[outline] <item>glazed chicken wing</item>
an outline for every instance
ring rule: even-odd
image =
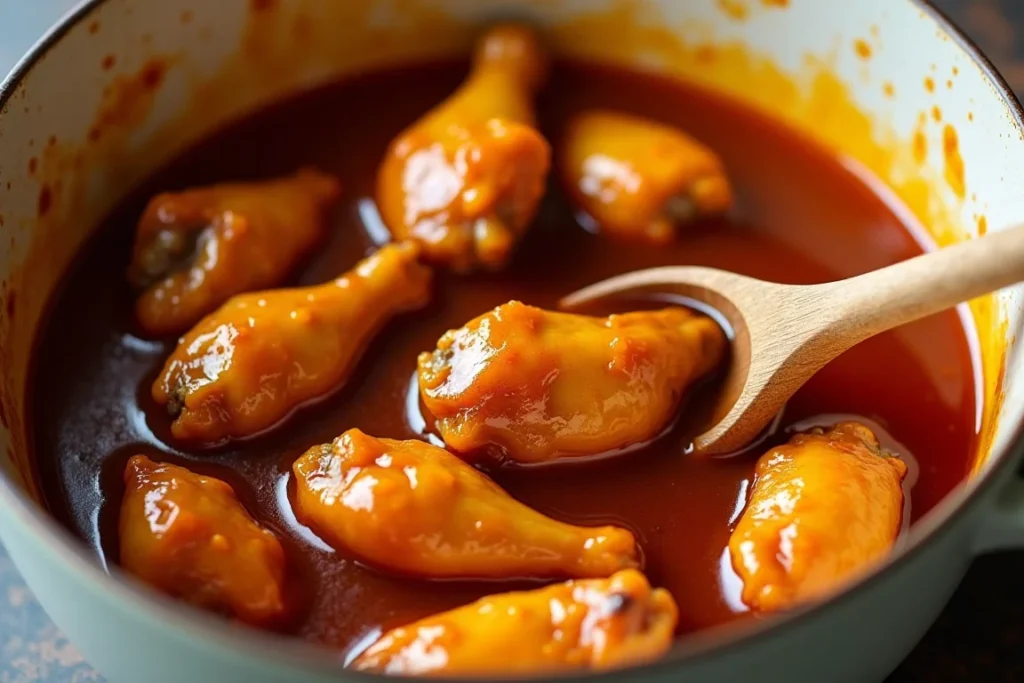
[[[732,564],[744,583],[742,598],[751,608],[765,611],[784,609],[824,595],[883,557],[892,548],[901,526],[904,497],[901,483],[908,469],[903,461],[882,450],[872,430],[858,423],[846,421],[826,431],[820,429],[793,437],[788,444],[770,450],[758,460],[755,483],[747,506],[729,541]]]
[[[576,116],[568,128],[560,154],[560,164],[563,183],[576,203],[595,221],[602,233],[629,240],[659,244],[673,240],[677,226],[699,216],[724,213],[732,204],[732,191],[722,163],[713,151],[677,129],[655,122],[613,112],[593,111]]]
[[[425,306],[429,297],[430,271],[417,262],[417,249],[414,244],[387,245],[343,276],[329,283],[311,287],[268,291],[236,296],[203,320],[180,340],[151,389],[156,403],[167,406],[175,418],[171,426],[177,439],[212,444],[256,434],[278,423],[303,403],[322,397],[342,385],[372,336],[393,316]]]
[[[415,239],[423,245],[427,259],[462,271],[481,266],[495,270],[507,261],[516,241],[532,219],[543,195],[550,162],[549,145],[533,126],[532,96],[545,77],[546,58],[536,36],[525,26],[506,24],[491,28],[478,43],[470,76],[453,95],[398,136],[391,144],[379,171],[377,197],[381,216],[397,239]]]
[[[494,595],[465,606],[389,631],[352,662],[355,669],[398,675],[432,676],[546,674],[575,670],[605,670],[643,663],[658,658],[669,649],[679,613],[671,595],[663,589],[652,589],[643,575],[635,570],[623,570],[606,579],[576,580],[531,591]]]
[[[156,196],[148,205],[139,223],[129,273],[131,284],[143,290],[136,304],[136,317],[143,330],[156,335],[181,333],[236,294],[277,285],[320,238],[325,228],[324,213],[337,201],[341,188],[335,179],[306,168],[292,176],[264,182],[224,184]]]
[[[670,423],[687,386],[719,364],[726,348],[726,336],[712,320],[677,307],[654,311],[628,313],[601,318],[546,311],[512,301],[442,336],[434,352],[421,354],[418,361],[421,398],[448,446],[463,455],[482,449],[500,457],[523,464],[606,453],[652,439]]]
[[[435,578],[605,577],[620,569],[638,566],[637,546],[631,532],[615,527],[584,528],[557,522],[517,502],[483,474],[441,448],[416,440],[402,441],[375,438],[353,428],[330,443],[310,449],[292,466],[296,481],[295,516],[336,547],[348,549],[373,564],[406,574]]]
[[[268,625],[280,618],[285,611],[283,588],[285,572],[285,553],[274,534],[258,525],[246,511],[229,485],[220,480],[195,474],[184,468],[168,464],[158,464],[141,454],[130,458],[124,474],[126,489],[120,513],[120,557],[123,568],[159,590],[203,608],[225,613],[241,621],[255,625]]]

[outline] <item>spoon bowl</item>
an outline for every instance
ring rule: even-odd
[[[692,266],[662,267],[623,274],[576,291],[559,301],[562,309],[571,309],[609,297],[654,292],[680,294],[716,309],[732,327],[732,360],[712,413],[712,424],[694,439],[694,452],[708,454],[724,454],[741,450],[762,431],[796,391],[821,368],[844,351],[863,340],[897,326],[937,313],[974,297],[1024,280],[1024,226],[1019,226],[844,280],[816,285],[789,285],[767,282],[722,270]]]

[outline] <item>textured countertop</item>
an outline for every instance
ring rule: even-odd
[[[887,683],[1024,682],[1024,551],[985,557],[977,561],[938,621],[906,661],[893,674]],[[102,677],[95,673],[44,614],[0,546],[0,683],[103,683]],[[1024,33],[1024,0],[935,0],[935,4],[945,10],[978,42],[1024,99],[1024,41],[1016,38]],[[73,4],[75,0],[0,0],[0,73],[4,73],[52,21]]]

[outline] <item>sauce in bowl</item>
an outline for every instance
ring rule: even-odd
[[[312,164],[340,179],[344,197],[333,216],[327,243],[297,271],[290,284],[316,284],[340,275],[389,237],[373,199],[378,164],[393,136],[457,87],[467,68],[461,61],[367,74],[313,91],[253,115],[191,149],[137,190],[105,222],[64,280],[40,337],[32,371],[32,423],[35,457],[50,509],[110,564],[118,559],[117,517],[123,493],[122,473],[129,456],[141,453],[228,481],[256,519],[281,537],[290,569],[289,588],[298,607],[285,630],[353,655],[387,629],[506,590],[542,585],[535,581],[499,582],[427,581],[381,573],[330,547],[295,519],[291,506],[291,465],[303,452],[352,428],[392,439],[431,438],[440,444],[421,408],[415,384],[416,354],[433,348],[442,333],[512,298],[551,310],[562,296],[582,286],[628,271],[662,265],[700,264],[785,283],[821,283],[872,270],[921,253],[920,232],[860,172],[781,125],[731,101],[657,76],[558,61],[538,103],[539,127],[556,149],[568,118],[588,108],[613,108],[677,125],[715,150],[724,161],[738,201],[727,218],[707,218],[684,228],[672,244],[655,246],[621,243],[593,233],[568,204],[554,174],[538,214],[507,268],[494,274],[457,275],[438,269],[432,303],[422,311],[401,316],[377,336],[345,387],[265,434],[213,450],[185,449],[170,436],[170,417],[152,401],[149,389],[175,341],[144,339],[133,320],[133,295],[124,278],[136,222],[148,199],[157,192],[211,183],[283,175]],[[556,519],[584,525],[616,524],[637,534],[650,583],[668,589],[679,605],[678,635],[749,616],[726,547],[751,487],[757,455],[788,438],[789,427],[850,416],[876,424],[879,439],[919,470],[903,482],[909,493],[910,523],[937,503],[968,471],[975,446],[978,398],[972,354],[962,319],[953,310],[878,336],[845,353],[798,392],[760,446],[729,459],[702,459],[687,455],[694,418],[683,419],[656,440],[621,456],[563,465],[485,470],[518,500]],[[702,392],[715,390],[713,380],[685,400],[684,412],[701,405]]]

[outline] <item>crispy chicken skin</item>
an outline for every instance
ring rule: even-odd
[[[126,490],[120,513],[120,560],[123,568],[159,590],[203,608],[227,614],[241,621],[258,626],[270,625],[283,615],[286,609],[283,593],[286,555],[273,533],[260,527],[246,511],[229,485],[218,479],[198,475],[184,468],[168,464],[159,464],[140,454],[129,459],[124,475]]]
[[[308,168],[291,176],[263,182],[223,184],[159,195],[152,199],[138,223],[128,280],[142,291],[136,303],[136,317],[141,328],[150,335],[181,334],[235,294],[277,285],[320,238],[325,228],[324,214],[341,196],[337,180]]]
[[[352,662],[355,669],[398,675],[447,676],[523,675],[576,670],[605,670],[643,663],[658,658],[669,649],[679,613],[672,597],[665,589],[652,589],[643,574],[631,569],[618,572],[609,578],[571,581],[535,590],[492,595],[466,606],[438,614],[386,633]]]
[[[563,184],[577,205],[594,220],[602,233],[618,238],[661,245],[674,239],[677,226],[697,217],[726,212],[732,204],[732,191],[722,163],[713,151],[677,129],[655,122],[627,115],[605,111],[590,111],[577,116],[569,125],[560,150],[560,169]]]
[[[452,95],[392,141],[378,174],[377,197],[381,215],[395,237],[420,241],[429,260],[462,271],[482,267],[496,270],[506,263],[517,240],[532,219],[543,195],[550,162],[550,146],[535,128],[531,98],[546,76],[546,56],[531,28],[514,24],[504,24],[491,28],[478,42],[470,76]]]
[[[442,336],[435,351],[418,356],[418,377],[422,402],[436,419],[436,427],[450,449],[467,456],[483,449],[493,456],[525,464],[606,453],[652,439],[670,423],[687,386],[719,364],[727,347],[723,331],[710,319],[677,307],[616,315],[603,318],[545,311],[513,300]]]
[[[828,430],[816,430],[794,436],[787,444],[768,451],[758,460],[755,483],[747,506],[730,539],[729,548],[733,566],[743,581],[742,600],[754,609],[768,611],[784,609],[825,595],[888,553],[900,531],[904,499],[901,483],[908,469],[903,461],[882,450],[872,430],[858,423],[845,421]]]
[[[212,444],[256,434],[278,423],[303,403],[320,398],[341,386],[370,340],[394,315],[420,308],[428,302],[431,272],[418,262],[415,244],[387,245],[332,282],[310,287],[267,291],[236,296],[206,318],[181,339],[151,388],[154,399],[173,413],[172,434],[179,440]]]
[[[347,549],[372,564],[412,576],[438,578],[602,577],[639,564],[635,539],[629,531],[614,527],[583,528],[555,521],[517,502],[485,475],[439,447],[417,440],[377,439],[352,428],[331,443],[311,448],[292,465],[296,481],[295,516],[337,548]]]

